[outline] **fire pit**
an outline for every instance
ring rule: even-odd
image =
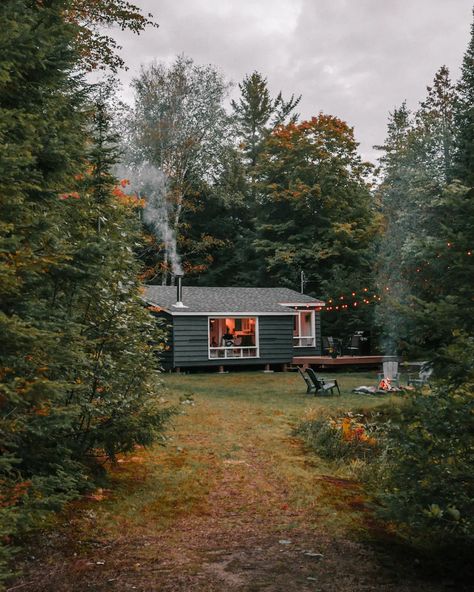
[[[389,391],[392,389],[391,380],[390,378],[385,378],[385,377],[381,379],[378,385],[378,389],[380,390]]]
[[[378,374],[378,382],[377,386],[363,386],[353,389],[353,392],[369,394],[378,394],[404,391],[405,390],[399,386],[398,361],[397,357],[386,357],[383,361],[383,372]]]
[[[398,358],[390,356],[384,358],[382,365],[383,367],[383,373],[378,374],[378,378],[379,382],[378,387],[381,390],[387,391],[394,390],[399,386]]]

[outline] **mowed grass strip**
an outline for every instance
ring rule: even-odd
[[[388,396],[366,396],[350,393],[355,386],[376,383],[376,373],[348,373],[335,375],[341,387],[342,396],[306,396],[304,381],[295,373],[236,372],[225,374],[169,374],[164,376],[167,398],[172,402],[185,399],[179,406],[182,414],[176,418],[165,447],[158,446],[123,457],[110,471],[112,493],[93,506],[95,523],[103,536],[117,537],[124,532],[147,533],[163,531],[182,518],[197,519],[219,513],[221,530],[228,519],[231,528],[236,514],[248,512],[267,516],[270,526],[277,528],[292,521],[294,528],[302,523],[328,527],[338,529],[356,523],[358,513],[351,510],[350,504],[342,509],[340,499],[346,499],[348,486],[352,495],[353,476],[358,467],[342,467],[337,470],[318,457],[305,451],[300,440],[292,436],[292,429],[305,416],[316,414],[336,415],[340,412],[362,407],[369,408],[391,400]]]

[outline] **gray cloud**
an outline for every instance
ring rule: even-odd
[[[126,32],[115,33],[130,71],[122,74],[125,98],[130,101],[133,95],[127,85],[141,66],[155,59],[171,61],[177,53],[185,53],[199,63],[212,63],[220,69],[228,79],[239,83],[245,74],[258,70],[268,77],[269,85],[273,92],[282,90],[285,96],[303,94],[300,110],[302,117],[311,117],[321,110],[340,117],[353,126],[365,158],[374,159],[376,155],[371,146],[383,143],[388,113],[405,99],[412,108],[421,100],[437,69],[445,63],[450,69],[453,79],[457,78],[462,57],[468,43],[473,0],[174,0],[134,0],[146,12],[152,12],[160,25],[160,29],[150,29],[138,37]]]

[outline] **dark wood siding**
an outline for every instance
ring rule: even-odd
[[[286,363],[291,362],[293,355],[292,339],[293,333],[293,316],[263,316],[259,317],[260,360],[266,363]]]
[[[208,320],[207,316],[174,316],[173,321],[174,351],[174,367],[198,365],[208,365]]]
[[[321,319],[321,313],[317,311],[315,313],[316,336],[316,354],[318,355],[322,355],[322,340]]]
[[[173,367],[199,366],[240,365],[258,364],[287,363],[291,362],[293,355],[292,337],[293,325],[293,319],[292,315],[284,316],[258,316],[259,337],[260,357],[256,358],[232,359],[208,359],[208,316],[183,316],[173,316]]]

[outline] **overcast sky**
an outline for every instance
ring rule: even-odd
[[[114,36],[123,48],[122,53],[130,70],[122,74],[125,98],[130,101],[133,96],[128,86],[141,65],[156,60],[172,61],[177,54],[184,53],[199,63],[212,63],[230,80],[237,84],[247,74],[257,70],[266,76],[273,94],[282,89],[284,97],[302,94],[299,111],[305,119],[321,111],[341,117],[353,126],[364,157],[373,160],[377,154],[371,147],[384,141],[388,113],[405,99],[411,108],[424,98],[426,86],[430,83],[437,69],[444,64],[448,66],[454,79],[458,78],[460,64],[469,39],[473,0],[133,0],[146,12],[151,12],[160,25],[160,29],[150,29],[138,36],[125,32],[114,31]]]

